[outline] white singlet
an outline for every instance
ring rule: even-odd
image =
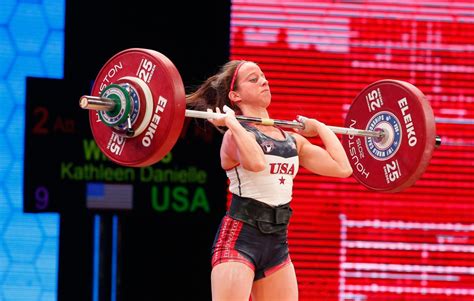
[[[244,123],[242,125],[249,131],[254,133],[257,141],[263,150],[267,164],[264,170],[260,172],[254,172],[246,170],[239,165],[225,171],[230,181],[229,188],[230,192],[240,196],[254,199],[267,204],[273,206],[289,203],[292,198],[293,179],[298,172],[299,164],[295,138],[282,130],[285,140],[279,140],[268,136],[261,132],[256,128]]]

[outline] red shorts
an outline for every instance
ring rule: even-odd
[[[238,220],[226,215],[222,220],[215,238],[212,249],[212,267],[224,262],[240,262],[245,264],[251,268],[255,274],[254,281],[269,275],[285,266],[291,262],[289,254],[287,235],[287,229],[273,233],[262,233],[258,228]]]

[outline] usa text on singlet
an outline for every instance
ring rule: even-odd
[[[295,138],[283,131],[285,139],[281,140],[275,139],[266,135],[253,126],[243,123],[242,125],[249,131],[254,133],[257,141],[263,150],[267,164],[264,170],[260,172],[254,172],[245,170],[240,164],[226,171],[228,177],[230,181],[229,190],[233,193],[243,197],[251,198],[268,204],[274,206],[289,203],[292,198],[292,193],[293,179],[298,172],[299,164]]]

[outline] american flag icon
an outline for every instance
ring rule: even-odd
[[[133,185],[129,184],[107,184],[94,182],[92,183],[87,183],[86,198],[86,204],[87,208],[96,209],[133,209]]]

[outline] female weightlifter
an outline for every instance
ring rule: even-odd
[[[353,172],[345,152],[337,136],[324,124],[316,120],[298,116],[297,120],[304,123],[305,129],[288,132],[278,127],[241,122],[235,118],[235,113],[253,117],[270,118],[267,109],[271,102],[271,94],[268,81],[258,65],[249,61],[233,60],[224,65],[218,73],[210,77],[193,93],[187,95],[187,105],[197,109],[225,111],[225,117],[209,120],[214,126],[225,129],[220,152],[221,166],[225,170],[230,182],[229,191],[233,194],[230,206],[219,227],[212,248],[212,260],[211,287],[213,300],[248,301],[250,296],[255,301],[298,300],[298,289],[295,270],[290,258],[287,237],[287,231],[292,211],[291,206],[293,180],[297,173],[300,165],[312,172],[320,175],[336,177],[349,177]],[[311,144],[305,137],[314,137],[319,135],[325,148]]]

